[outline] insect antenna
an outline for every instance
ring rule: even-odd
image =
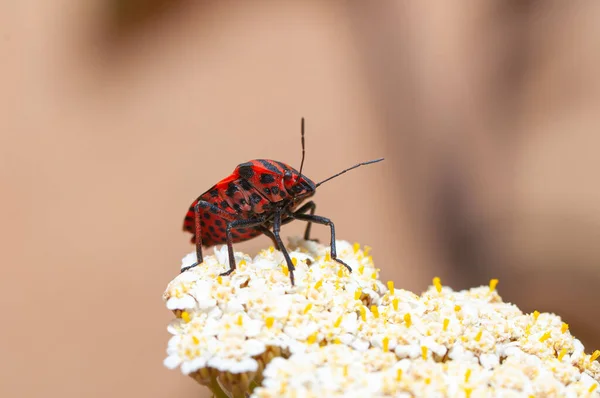
[[[335,178],[351,170],[361,166],[376,163],[384,160],[384,158],[378,158],[380,159],[376,159],[364,162],[359,163],[340,172],[320,182],[315,185],[315,188],[330,180]]]
[[[301,120],[301,139],[302,153],[301,164],[300,168],[299,173],[293,185],[297,184],[302,174],[303,166],[305,158],[305,142],[304,131],[305,131],[304,127],[305,123],[304,121],[304,117],[302,117]]]

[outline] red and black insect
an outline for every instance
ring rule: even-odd
[[[202,246],[208,247],[226,242],[228,249],[230,269],[221,275],[230,275],[236,268],[232,243],[245,241],[262,234],[268,236],[284,255],[290,275],[292,285],[294,285],[294,266],[280,237],[280,227],[296,219],[308,221],[303,239],[310,240],[311,223],[323,224],[330,227],[331,235],[331,258],[343,265],[351,272],[351,268],[337,257],[335,241],[335,227],[331,220],[314,214],[316,206],[314,202],[310,201],[299,207],[304,200],[314,195],[318,186],[348,171],[363,165],[379,162],[382,158],[357,164],[334,175],[316,184],[301,173],[305,156],[304,131],[304,120],[302,117],[301,126],[302,158],[299,172],[284,163],[272,160],[262,159],[253,160],[238,165],[232,174],[219,182],[196,199],[191,205],[184,220],[183,230],[193,233],[191,242],[196,244],[197,263],[182,269],[183,272],[203,262]]]

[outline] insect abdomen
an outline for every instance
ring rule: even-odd
[[[199,200],[206,202],[211,206],[199,208],[202,244],[207,247],[227,242],[226,227],[228,221],[247,219],[256,214],[262,214],[268,206],[269,201],[258,193],[256,189],[246,179],[225,179],[203,194],[191,205],[186,214],[183,229],[193,234],[191,241],[195,244],[195,207]],[[262,234],[261,230],[254,227],[248,228],[238,228],[232,230],[232,242],[236,243],[247,240]]]

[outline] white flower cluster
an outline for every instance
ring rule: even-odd
[[[288,252],[296,266],[296,286],[291,286],[283,255],[272,247],[254,257],[236,253],[237,270],[227,278],[218,275],[229,267],[226,246],[215,249],[215,256],[206,256],[202,264],[176,277],[169,285],[164,295],[167,307],[178,316],[167,328],[173,336],[169,342],[165,364],[169,368],[181,367],[182,371],[213,390],[226,391],[229,396],[281,397],[344,396],[473,396],[600,396],[600,350],[586,355],[582,344],[571,335],[566,324],[556,315],[544,313],[523,314],[516,306],[503,302],[495,289],[497,281],[493,279],[488,286],[455,293],[434,277],[433,286],[420,296],[380,282],[367,248],[338,240],[338,254],[353,270],[352,274],[331,258],[328,247],[313,242],[293,239]],[[183,258],[182,268],[195,262],[195,253]]]

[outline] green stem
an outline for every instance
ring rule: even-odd
[[[211,383],[210,387],[209,387],[213,394],[213,398],[230,398],[222,389],[217,380],[215,376],[211,377]]]

